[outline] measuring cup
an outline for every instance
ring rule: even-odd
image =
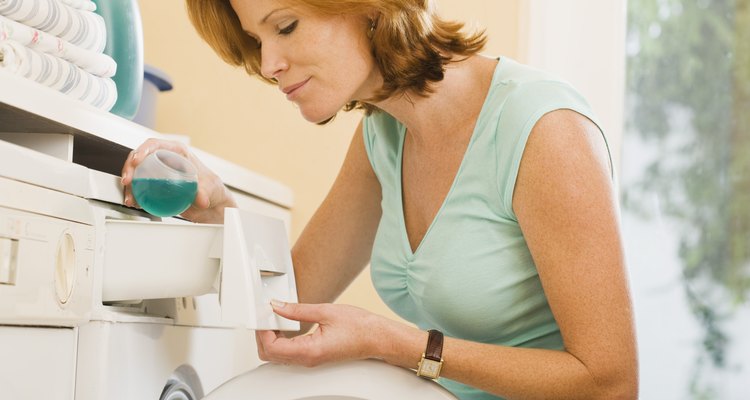
[[[172,151],[160,149],[147,156],[135,169],[132,182],[132,190],[134,198],[143,209],[153,215],[161,217],[169,217],[178,215],[187,210],[194,201],[197,193],[197,170],[191,162],[182,156]]]

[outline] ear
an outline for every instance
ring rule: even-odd
[[[372,11],[366,14],[366,16],[368,20],[371,24],[371,26],[377,26],[377,24],[382,14],[381,12],[374,10],[372,10]]]

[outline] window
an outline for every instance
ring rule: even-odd
[[[750,379],[750,0],[628,0],[627,66],[625,128],[622,145],[621,187],[625,241],[633,291],[641,364],[642,399],[747,399]]]

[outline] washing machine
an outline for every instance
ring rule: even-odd
[[[207,165],[222,176],[237,200],[239,208],[226,210],[224,224],[196,224],[176,218],[157,218],[123,205],[118,171],[131,148],[160,134],[110,114],[79,104],[56,92],[0,71],[0,212],[0,399],[25,400],[138,400],[249,399],[453,399],[452,395],[435,383],[418,378],[413,372],[372,360],[333,364],[312,369],[261,363],[257,356],[254,329],[297,330],[300,324],[275,315],[268,304],[271,298],[296,302],[296,290],[287,234],[290,220],[291,192],[284,186],[197,149],[192,149]]]
[[[78,165],[5,141],[0,141],[0,399],[198,399],[220,384],[259,365],[252,329],[296,329],[298,324],[275,317],[267,303],[272,296],[295,301],[296,295],[284,221],[260,213],[237,209],[227,210],[225,224],[195,224],[177,219],[158,219],[122,206],[118,177]]]

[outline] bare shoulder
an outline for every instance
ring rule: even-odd
[[[528,139],[520,165],[513,198],[513,207],[520,220],[535,221],[541,216],[547,221],[566,219],[565,225],[572,223],[571,218],[593,218],[593,213],[612,214],[615,201],[610,158],[603,134],[597,125],[581,114],[571,110],[556,110],[545,115],[536,123]]]
[[[592,157],[603,169],[611,177],[609,154],[603,134],[597,125],[585,116],[573,110],[562,109],[548,113],[541,118],[534,127],[528,140],[524,157],[528,154],[532,156],[541,154],[547,157],[552,157],[549,162],[558,162],[567,161],[573,163],[580,161],[580,157]]]
[[[549,184],[553,175],[559,183],[578,186],[587,182],[600,181],[603,185],[611,181],[612,172],[608,148],[602,132],[596,124],[583,115],[572,110],[562,109],[545,114],[535,125],[528,139],[521,162],[514,197],[514,208],[518,199],[516,195],[523,193],[524,186],[546,182],[545,187],[552,188]]]

